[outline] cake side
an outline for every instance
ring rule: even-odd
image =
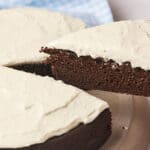
[[[80,135],[80,131],[78,136],[83,137],[83,150],[88,146],[88,141],[92,140],[97,137],[97,133],[92,135],[92,131],[102,131],[101,129],[97,128],[90,127],[86,129],[86,125],[95,124],[98,117],[100,122],[101,114],[107,109],[106,113],[107,115],[106,119],[108,122],[101,125],[97,124],[96,126],[102,126],[102,130],[104,128],[108,129],[101,133],[107,132],[104,138],[98,138],[96,143],[101,142],[97,145],[102,145],[101,139],[104,142],[111,132],[110,128],[111,124],[110,123],[111,117],[109,111],[108,112],[109,107],[107,103],[88,94],[81,90],[74,87],[48,77],[43,77],[32,74],[19,71],[5,67],[0,67],[0,81],[1,79],[0,90],[1,102],[0,109],[0,122],[1,120],[0,129],[0,149],[12,149],[16,148],[21,149],[23,148],[28,149],[35,149],[33,145],[41,148],[47,145],[47,141],[50,141],[48,145],[52,146],[54,148],[53,142],[51,143],[51,139],[56,138],[52,141],[57,141],[57,137],[61,139],[65,144],[63,148],[65,149],[65,147],[72,149],[68,142],[63,140],[66,135],[72,130],[78,130],[78,127],[83,130],[90,130],[90,135]],[[76,147],[76,143],[73,139],[74,143]],[[83,129],[79,126],[83,126]],[[80,148],[80,145],[77,146]],[[92,147],[95,145],[94,143]]]
[[[64,50],[46,48],[41,50],[43,51],[50,54],[49,58],[47,60],[47,64],[50,63],[51,65],[52,72],[53,76],[57,79],[62,80],[65,82],[86,90],[90,90],[97,89],[115,92],[118,92],[131,94],[138,95],[150,96],[150,72],[149,70],[145,70],[140,67],[135,67],[137,68],[132,67],[131,63],[129,62],[123,62],[121,65],[111,59],[107,59],[107,62],[105,59],[101,58],[100,57],[95,59],[90,56],[83,56],[79,57],[73,52],[68,50]]]

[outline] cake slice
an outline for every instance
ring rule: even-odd
[[[138,20],[140,21],[123,21],[95,27],[87,29],[74,33],[51,42],[44,48],[40,51],[50,54],[49,58],[47,60],[47,64],[52,64],[52,71],[53,75],[56,79],[60,79],[68,83],[76,86],[80,88],[88,90],[95,89],[117,92],[139,95],[150,96],[150,21]]]
[[[47,55],[38,53],[38,50],[42,47],[40,46],[46,44],[50,39],[50,41],[70,33],[73,32],[77,31],[86,27],[85,23],[80,20],[60,13],[54,12],[49,11],[45,9],[33,8],[15,8],[13,9],[4,9],[0,11],[0,41],[1,39],[0,46],[0,65],[4,65],[6,66],[20,64],[24,63],[25,64],[30,62],[31,63],[42,62],[43,60]],[[38,66],[42,67],[42,64],[38,65]]]
[[[48,77],[43,77],[32,74],[19,71],[5,67],[0,67],[0,136],[0,150],[69,150],[98,150],[100,146],[104,143],[111,133],[111,115],[108,104],[102,100],[96,98],[81,90],[70,85],[67,85],[60,81],[57,81],[52,78]]]

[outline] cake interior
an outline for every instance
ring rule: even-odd
[[[91,90],[95,89],[114,92],[125,93],[135,95],[139,95],[150,96],[150,70],[145,70],[140,67],[133,68],[130,62],[123,62],[122,64],[118,64],[118,63],[111,59],[104,59],[99,57],[99,58],[94,59],[90,56],[82,56],[78,57],[74,52],[67,50],[56,49],[46,48],[42,48],[42,52],[48,53],[50,55],[46,62],[51,64],[52,68],[51,66],[52,73],[55,78],[59,80],[63,80],[66,84],[71,84],[85,90]]]

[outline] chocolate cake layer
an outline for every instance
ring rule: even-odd
[[[111,114],[109,110],[110,109],[105,109],[92,123],[85,125],[82,124],[76,128],[65,134],[61,136],[60,136],[50,139],[46,142],[41,144],[35,145],[28,147],[24,148],[12,149],[8,149],[0,148],[0,150],[98,150],[100,146],[102,146],[111,134]]]
[[[42,48],[41,52],[45,52],[50,54],[50,56],[47,60],[47,63],[50,63],[52,66],[52,72],[53,76],[57,79],[63,80],[66,83],[71,84],[85,90],[91,90],[96,89],[110,91],[115,92],[126,93],[135,95],[139,95],[150,96],[150,70],[145,70],[139,67],[133,68],[130,62],[125,62],[120,65],[113,60],[109,59],[110,60],[104,60],[103,58],[99,58],[93,59],[92,57],[88,56],[81,56],[79,57],[73,52],[66,50]]]

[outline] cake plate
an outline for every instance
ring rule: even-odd
[[[139,96],[135,96],[123,94],[118,94],[109,92],[99,91],[93,90],[95,91],[89,91],[89,93],[99,98],[103,99],[109,103],[112,114],[112,134],[108,141],[105,144],[101,149],[102,150],[150,150],[150,98],[143,97]]]

